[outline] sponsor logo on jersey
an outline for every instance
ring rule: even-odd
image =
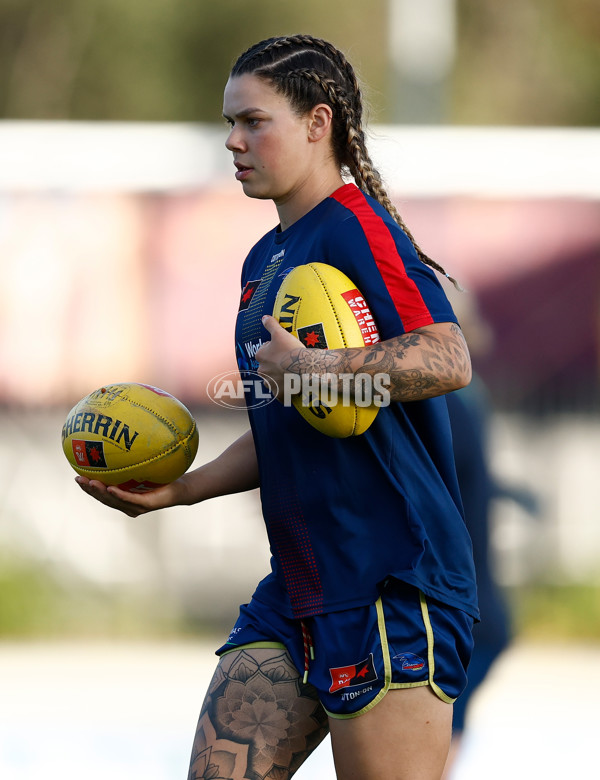
[[[261,280],[253,280],[246,283],[242,292],[240,300],[239,311],[243,311],[247,309],[251,302],[253,297],[261,282]]]
[[[300,341],[308,348],[327,349],[328,347],[322,323],[317,323],[312,325],[303,327],[298,329],[297,334]]]
[[[282,260],[285,254],[285,249],[282,249],[281,251],[273,255],[268,263],[272,264],[278,261],[278,260]]]
[[[401,668],[405,671],[421,671],[425,666],[425,662],[422,658],[415,654],[407,652],[394,656],[393,659],[396,660],[401,661]]]
[[[73,453],[78,466],[85,467],[107,468],[104,452],[103,442],[97,441],[73,440],[72,443]]]
[[[244,348],[246,353],[249,358],[254,359],[258,350],[259,350],[263,343],[262,339],[259,338],[257,341],[249,341],[244,344]]]
[[[367,658],[360,662],[350,666],[333,668],[329,669],[331,676],[332,683],[329,692],[334,693],[341,690],[358,687],[378,679],[374,664],[372,652]]]

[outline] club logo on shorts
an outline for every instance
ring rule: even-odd
[[[425,661],[420,657],[415,654],[407,652],[394,656],[393,660],[397,660],[401,662],[401,668],[405,671],[421,671],[425,666]]]
[[[374,666],[373,654],[371,653],[367,658],[360,662],[351,666],[332,668],[329,669],[331,675],[332,683],[329,692],[334,693],[340,690],[360,686],[369,682],[379,679]]]

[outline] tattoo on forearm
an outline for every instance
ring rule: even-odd
[[[302,349],[296,352],[286,369],[294,373],[323,375],[330,372],[335,374],[368,372],[371,376],[377,374],[386,374],[390,376],[389,389],[393,400],[409,401],[423,399],[448,392],[464,384],[464,378],[470,374],[470,360],[463,334],[457,325],[452,324],[448,332],[427,329],[414,331],[399,337],[375,344],[368,348],[330,350]]]

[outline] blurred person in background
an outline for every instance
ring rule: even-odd
[[[508,604],[496,577],[492,540],[492,519],[494,503],[496,499],[507,499],[515,501],[532,514],[537,512],[537,499],[525,489],[504,484],[494,476],[490,458],[489,437],[492,409],[487,389],[481,378],[475,372],[470,385],[446,396],[452,431],[456,466],[466,522],[472,540],[481,619],[473,628],[474,648],[469,668],[467,686],[454,705],[451,748],[444,777],[450,780],[460,748],[473,695],[483,683],[492,667],[511,642],[511,619]],[[449,296],[475,362],[478,356],[488,353],[493,347],[493,332],[481,314],[475,295],[467,292],[451,292]]]

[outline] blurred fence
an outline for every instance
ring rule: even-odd
[[[233,331],[241,264],[249,246],[276,222],[272,204],[243,198],[220,131],[212,127],[8,122],[0,125],[0,428],[0,543],[107,585],[128,579],[173,591],[188,609],[220,614],[223,603],[240,602],[269,565],[257,494],[220,499],[193,510],[172,510],[139,522],[116,517],[78,492],[60,448],[59,433],[65,413],[79,398],[108,381],[142,381],[166,388],[196,410],[202,434],[198,462],[214,455],[245,427],[244,412],[216,410],[206,398],[206,385],[215,374],[234,369]],[[595,580],[600,572],[600,537],[594,479],[599,466],[600,218],[600,131],[400,128],[375,128],[373,151],[400,211],[425,250],[458,276],[475,297],[492,336],[487,352],[476,356],[476,366],[487,382],[496,411],[492,433],[492,465],[499,475],[536,491],[543,508],[536,522],[516,506],[498,505],[494,538],[502,581],[516,584],[530,579]],[[221,596],[217,603],[213,583],[218,579]]]
[[[251,244],[276,223],[272,203],[246,199],[233,176],[234,170],[223,144],[225,131],[203,126],[5,122],[0,129],[0,402],[27,406],[73,402],[102,383],[138,378],[164,387],[190,403],[206,402],[206,383],[217,373],[235,368],[232,345],[241,263]],[[600,316],[600,130],[516,130],[377,127],[371,147],[395,201],[423,248],[450,270],[476,296],[494,334],[493,350],[478,364],[496,401],[513,409],[560,411],[597,408]]]

